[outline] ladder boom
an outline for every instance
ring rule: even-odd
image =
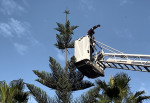
[[[105,68],[114,68],[118,69],[131,70],[135,71],[150,72],[150,55],[146,55],[134,54],[124,54],[110,53],[106,53],[102,52],[104,53],[99,53],[95,60],[98,62],[100,63],[98,64],[104,65]]]
[[[122,57],[135,58],[141,58],[150,59],[150,55],[136,54],[125,54],[111,53],[105,53],[104,56],[107,56],[112,57],[113,56],[118,57]]]
[[[139,71],[146,72],[150,72],[150,65],[143,65],[139,64],[125,63],[113,62],[109,61],[105,60],[107,61],[104,60],[103,61],[99,61],[99,64],[101,64],[105,65],[106,68],[112,68],[121,69],[128,70]]]

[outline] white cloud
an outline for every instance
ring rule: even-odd
[[[19,21],[12,18],[10,20],[10,25],[12,28],[17,37],[19,37],[19,38],[23,36],[28,34],[29,30],[28,25],[27,23],[23,23]]]
[[[23,22],[23,23],[13,18],[10,18],[8,22],[6,23],[0,23],[0,31],[2,36],[9,38],[17,37],[20,38],[26,35],[29,35],[30,34],[29,25],[30,24]]]
[[[87,11],[95,10],[94,6],[93,5],[93,1],[91,0],[79,0],[79,7],[83,10],[89,10]]]
[[[0,34],[5,37],[7,38],[11,38],[15,36],[12,34],[12,29],[10,25],[6,23],[1,23],[0,26]]]
[[[16,0],[1,0],[0,3],[0,11],[4,13],[5,14],[10,15],[14,13],[23,12],[26,10],[20,5],[16,2],[14,1]]]
[[[14,43],[14,46],[19,54],[23,55],[27,52],[28,46],[22,44],[16,43]]]
[[[23,22],[18,20],[14,18],[8,18],[8,21],[6,22],[0,22],[0,36],[1,36],[11,41],[11,42],[15,48],[18,53],[22,55],[26,53],[26,52],[31,49],[27,49],[30,48],[38,44],[40,44],[38,40],[35,39],[31,33],[31,29],[30,29],[31,27],[29,23],[27,22]],[[0,12],[6,15],[9,15],[10,16],[14,14],[19,14],[26,11],[24,7],[22,6],[21,5],[21,4],[25,6],[29,6],[27,2],[27,0],[23,0],[18,3],[17,0],[0,0]]]
[[[26,53],[27,49],[28,48],[33,46],[38,45],[40,44],[38,40],[35,39],[31,33],[30,27],[31,27],[29,23],[25,22],[22,22],[13,18],[10,18],[8,22],[4,23],[5,22],[1,23],[0,24],[0,36],[4,37],[9,40],[12,40],[10,41],[14,43],[11,43],[15,45],[14,46],[18,52],[19,53],[22,55]],[[25,44],[27,45],[24,45]]]

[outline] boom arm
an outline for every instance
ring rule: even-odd
[[[128,70],[139,71],[146,72],[150,72],[150,62],[149,58],[150,60],[150,55],[146,55],[134,54],[125,54],[109,53],[103,53],[102,56],[103,54],[103,59],[101,58],[97,58],[97,60],[96,60],[100,65],[101,66],[107,68],[112,68],[123,69]]]

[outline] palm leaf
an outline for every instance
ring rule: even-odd
[[[80,102],[78,103],[96,103],[97,101],[98,96],[99,97],[100,88],[101,87],[97,86],[93,88],[92,88],[88,91],[85,93],[87,94],[81,95]]]

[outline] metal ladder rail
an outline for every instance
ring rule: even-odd
[[[102,60],[97,62],[99,62],[99,64],[105,65],[106,68],[112,68],[121,69],[128,70],[139,71],[146,72],[150,72],[150,65],[143,65],[139,64],[125,63],[121,63],[104,60]]]

